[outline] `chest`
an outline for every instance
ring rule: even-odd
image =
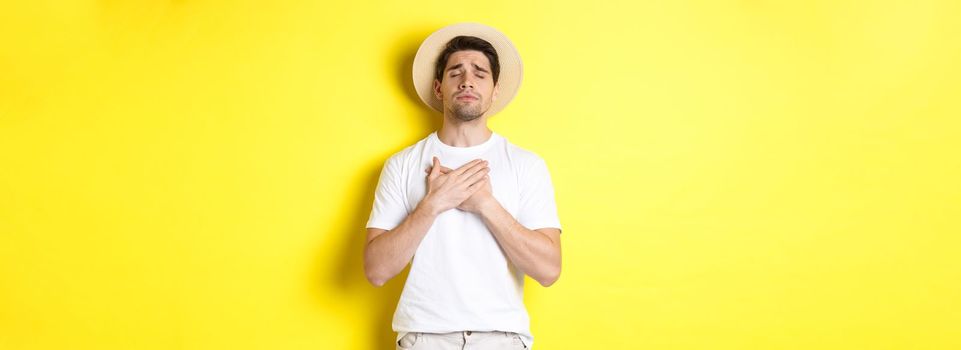
[[[456,169],[475,158],[480,158],[488,161],[489,174],[491,181],[491,190],[494,197],[509,213],[516,217],[520,203],[519,195],[520,191],[517,172],[511,162],[500,156],[488,154],[471,158],[444,156],[441,160],[441,165],[448,168]],[[406,181],[406,200],[408,212],[412,212],[415,207],[421,202],[428,192],[427,174],[425,170],[431,167],[433,154],[429,154],[419,159],[414,171],[409,172]]]

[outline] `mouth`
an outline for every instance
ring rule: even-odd
[[[468,101],[473,100],[477,100],[477,98],[472,95],[462,95],[455,98],[458,100]]]

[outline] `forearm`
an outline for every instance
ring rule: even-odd
[[[479,214],[498,242],[511,262],[520,270],[534,279],[544,286],[549,286],[559,277],[561,266],[560,248],[547,236],[537,231],[528,229],[521,224],[494,199],[482,208]]]
[[[369,242],[365,250],[365,267],[368,278],[374,284],[378,286],[382,285],[402,271],[406,265],[410,262],[420,243],[432,225],[438,214],[433,210],[431,205],[425,201],[421,201],[412,213],[405,218],[398,226],[391,230],[378,236]]]

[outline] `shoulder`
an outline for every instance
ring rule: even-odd
[[[429,137],[425,137],[417,142],[401,149],[390,155],[385,162],[385,166],[388,166],[398,168],[404,168],[416,160],[426,146]]]
[[[504,143],[506,149],[511,158],[524,168],[529,168],[543,166],[546,164],[545,160],[537,153],[531,150],[523,148],[517,145],[512,143],[505,138]]]
[[[390,166],[398,166],[404,163],[408,159],[410,158],[413,152],[413,148],[417,145],[410,145],[390,155],[387,159],[385,163]]]

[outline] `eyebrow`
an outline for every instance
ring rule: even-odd
[[[461,68],[464,65],[461,63],[459,63],[455,65],[448,68],[447,69],[446,71],[449,71],[455,69]],[[476,69],[485,73],[489,73],[487,70],[475,64],[472,64],[475,68]]]

